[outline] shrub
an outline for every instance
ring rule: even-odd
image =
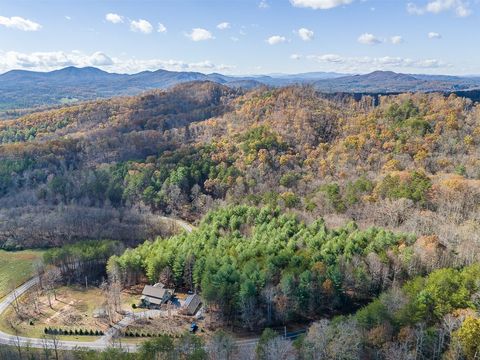
[[[341,213],[345,212],[346,208],[345,204],[342,198],[340,191],[340,186],[336,183],[332,183],[324,186],[321,189],[325,194],[328,202],[331,207],[337,212]]]
[[[293,172],[289,172],[285,174],[280,178],[280,185],[284,186],[285,187],[291,187],[295,185],[296,183],[300,178],[301,177],[300,174]]]
[[[388,174],[382,181],[378,188],[379,194],[383,197],[393,199],[406,198],[422,205],[426,204],[428,192],[432,185],[431,181],[425,173],[417,171],[413,171],[407,179],[403,180],[397,175],[392,176]]]

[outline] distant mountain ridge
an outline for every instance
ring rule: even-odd
[[[133,95],[152,89],[165,89],[181,83],[196,81],[209,81],[235,88],[249,89],[260,86],[271,86],[276,87],[297,84],[310,84],[316,87],[319,91],[333,93],[339,92],[372,93],[424,92],[439,91],[444,92],[463,91],[480,88],[480,78],[439,75],[418,75],[402,74],[389,71],[377,71],[362,75],[350,75],[328,72],[314,72],[299,74],[277,74],[253,76],[230,76],[217,73],[206,74],[198,72],[179,72],[160,69],[155,71],[144,71],[134,74],[126,74],[110,73],[94,67],[67,67],[62,69],[46,72],[39,72],[24,70],[12,70],[0,75],[0,110],[7,110],[57,105],[79,101],[118,96]]]
[[[415,92],[451,92],[465,90],[475,89],[480,87],[480,78],[468,78],[451,76],[425,75],[416,75],[396,73],[391,71],[375,71],[371,73],[362,75],[353,75],[316,81],[314,84],[317,89],[327,92],[382,93]]]

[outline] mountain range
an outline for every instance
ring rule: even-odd
[[[320,91],[330,93],[387,93],[410,92],[450,92],[480,89],[480,78],[439,75],[415,75],[403,74],[387,71],[376,71],[369,74],[351,75],[327,72],[315,72],[296,74],[277,74],[254,76],[229,76],[217,73],[205,74],[198,72],[179,72],[163,70],[141,72],[134,74],[126,74],[110,73],[94,67],[67,67],[62,69],[49,72],[40,72],[21,70],[13,70],[0,75],[0,110],[7,111],[45,106],[53,106],[80,101],[118,96],[135,95],[151,89],[165,89],[178,84],[193,81],[209,81],[225,85],[229,87],[249,89],[261,86],[279,87],[295,84],[310,84]]]

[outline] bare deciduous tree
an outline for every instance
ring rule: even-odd
[[[297,354],[292,344],[292,342],[282,337],[276,337],[276,338],[269,340],[264,346],[265,360],[293,360],[297,359]]]
[[[207,352],[210,360],[233,360],[237,351],[237,347],[234,339],[223,331],[220,331],[215,333],[207,345]]]

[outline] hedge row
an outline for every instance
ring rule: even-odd
[[[60,329],[52,328],[48,327],[50,328],[44,328],[44,333],[50,335],[70,335],[91,336],[103,336],[104,332],[100,330],[94,330],[74,329],[76,330],[68,329]]]
[[[160,334],[142,333],[135,332],[131,331],[126,331],[125,333],[124,331],[124,336],[127,337],[157,337],[161,336]]]

